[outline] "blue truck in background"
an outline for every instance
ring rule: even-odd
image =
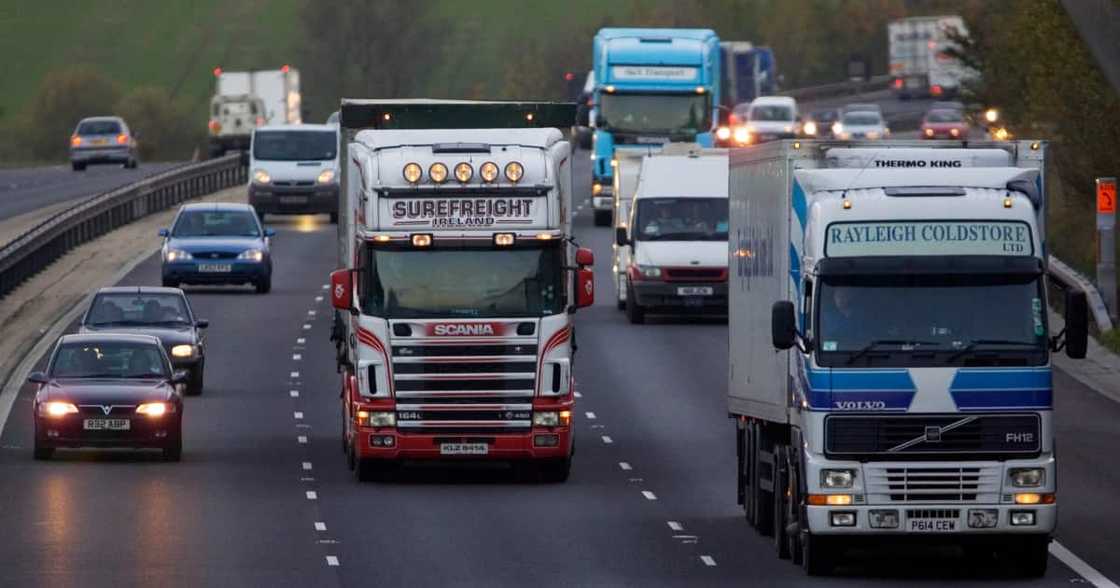
[[[720,103],[720,49],[718,35],[709,29],[605,28],[599,31],[594,40],[593,68],[595,80],[591,123],[594,128],[593,141],[592,205],[597,226],[609,226],[612,220],[613,200],[613,162],[616,149],[637,148],[648,149],[650,145],[672,142],[694,142],[706,147],[712,147]]]
[[[777,69],[773,51],[770,47],[757,46],[745,41],[720,42],[721,50],[721,82],[722,86],[721,103],[728,112],[737,105],[747,103],[761,96],[774,95],[777,91]]]

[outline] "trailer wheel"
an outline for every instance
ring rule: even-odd
[[[789,559],[791,555],[786,527],[789,523],[788,508],[791,496],[789,482],[790,482],[787,445],[776,445],[774,455],[775,463],[774,467],[773,516],[773,541],[778,559]]]
[[[774,456],[772,452],[772,445],[764,429],[756,424],[753,439],[754,452],[751,484],[754,495],[754,522],[756,530],[763,536],[770,536],[773,531],[774,521],[773,523],[775,493],[771,485],[771,491],[763,490],[763,470],[769,469],[770,479],[773,484],[774,472]]]

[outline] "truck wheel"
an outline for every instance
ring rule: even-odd
[[[775,449],[773,516],[773,541],[778,559],[789,559],[791,554],[786,530],[789,520],[787,515],[790,496],[788,492],[789,488],[789,473],[786,446],[778,445]]]
[[[814,536],[808,532],[803,532],[801,541],[802,545],[802,567],[809,576],[821,576],[830,575],[834,568],[834,547],[827,537]]]
[[[392,480],[396,472],[398,464],[385,460],[361,459],[355,457],[355,476],[359,482],[387,482]]]
[[[643,324],[645,321],[645,310],[638,304],[632,284],[628,283],[627,288],[627,297],[625,303],[625,310],[627,318],[631,324]]]
[[[571,457],[554,459],[538,464],[540,477],[543,482],[550,483],[563,483],[567,481],[570,475],[571,463]]]
[[[769,454],[772,458],[772,446],[761,427],[756,424],[753,430],[753,436],[752,443],[754,451],[751,483],[753,494],[752,500],[754,507],[754,525],[759,534],[763,536],[769,536],[773,533],[774,521],[773,523],[775,493],[762,489],[762,475],[764,458]],[[773,474],[773,462],[769,469]]]
[[[594,210],[594,226],[610,226],[612,223],[613,212],[610,210]]]

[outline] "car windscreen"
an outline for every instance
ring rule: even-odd
[[[66,343],[60,346],[52,360],[48,371],[51,378],[152,378],[165,379],[170,376],[170,369],[159,346],[151,343],[127,341],[98,341],[96,342]]]
[[[955,123],[963,121],[963,115],[959,111],[945,110],[933,110],[927,116],[927,122],[942,123]]]
[[[637,205],[634,238],[641,241],[711,241],[728,240],[728,198],[668,197],[659,198],[642,198],[637,200]]]
[[[253,157],[258,160],[283,161],[297,161],[330,160],[335,158],[338,147],[337,134],[333,131],[256,131],[253,140]]]
[[[844,115],[842,122],[844,125],[859,126],[877,126],[882,124],[882,120],[877,114],[870,112],[852,112]]]
[[[164,293],[103,293],[96,297],[86,318],[86,325],[94,327],[129,326],[184,326],[191,325],[191,319],[184,297],[178,294]]]
[[[776,105],[758,105],[750,107],[749,118],[752,121],[769,121],[792,122],[794,119],[793,109],[786,106]]]
[[[121,124],[115,121],[85,121],[79,124],[77,135],[114,135],[121,133]]]
[[[185,210],[179,216],[171,232],[173,237],[259,237],[261,233],[259,225],[253,213],[247,210]]]

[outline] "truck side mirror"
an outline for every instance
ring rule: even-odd
[[[581,247],[577,249],[575,256],[576,263],[581,269],[584,268],[594,266],[594,255],[591,249]]]
[[[618,246],[626,246],[630,244],[630,242],[627,231],[627,227],[616,227],[615,232],[615,241]]]
[[[776,301],[772,307],[772,343],[775,348],[781,350],[786,350],[791,348],[795,345],[797,336],[795,318],[795,311],[793,303],[789,301]]]
[[[349,311],[354,310],[353,299],[353,271],[349,269],[342,269],[331,272],[330,277],[331,299],[332,305],[335,309]]]
[[[594,274],[592,270],[586,267],[581,267],[577,270],[576,299],[576,304],[577,308],[585,308],[594,305]]]
[[[1084,292],[1076,291],[1069,291],[1066,296],[1065,307],[1065,351],[1067,356],[1072,359],[1081,359],[1086,356],[1088,340],[1088,307],[1087,298]]]

